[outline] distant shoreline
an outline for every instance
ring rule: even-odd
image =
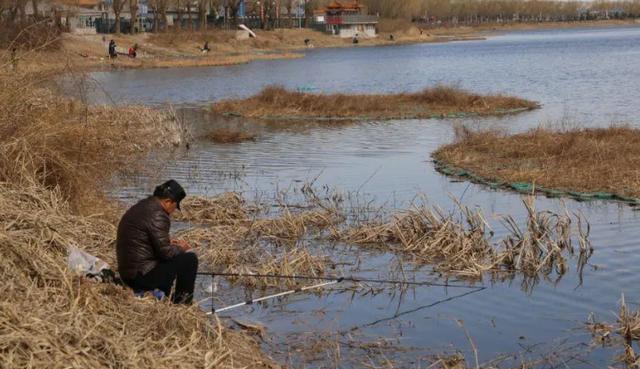
[[[428,28],[418,28],[414,23],[407,23],[405,28],[392,32],[381,31],[376,38],[358,40],[358,44],[353,44],[350,39],[342,39],[310,29],[278,29],[270,31],[257,31],[258,38],[246,40],[236,40],[234,31],[213,30],[204,32],[175,32],[152,34],[120,35],[85,35],[63,34],[61,49],[52,51],[25,51],[18,54],[18,64],[25,72],[42,73],[55,73],[72,71],[103,71],[107,70],[227,66],[248,63],[261,60],[291,59],[304,57],[304,51],[314,48],[335,48],[402,45],[462,41],[478,41],[497,35],[519,31],[551,29],[598,28],[640,26],[640,20],[605,20],[597,21],[491,24],[484,25]],[[107,57],[105,40],[114,39],[121,54],[118,58],[111,60]],[[138,57],[134,59],[127,56],[125,51],[136,43],[139,47]],[[210,41],[211,52],[204,54],[198,49],[206,41]],[[311,40],[312,47],[305,47],[304,39]],[[0,55],[9,56],[8,50],[1,50]]]

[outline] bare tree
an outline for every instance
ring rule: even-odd
[[[285,10],[286,8],[289,23],[289,27],[292,27],[293,25],[293,20],[292,22],[293,14],[293,10],[295,3],[299,1],[300,0],[285,0],[284,4]]]
[[[39,18],[40,20],[39,5],[39,1],[37,0],[31,0],[32,7],[33,13],[33,17],[36,22]]]
[[[207,29],[207,13],[209,4],[209,0],[198,0],[198,10],[200,22],[200,30],[203,31]]]
[[[193,25],[192,10],[193,0],[186,0],[187,17],[188,21],[188,27],[191,32],[193,32],[194,28]]]
[[[227,3],[226,8],[228,9],[229,13],[229,14],[234,21],[235,22],[240,5],[240,4],[242,0],[227,0]]]
[[[16,1],[20,18],[20,22],[22,26],[26,25],[27,21],[27,17],[26,10],[27,0],[18,0]]]
[[[183,16],[183,12],[184,14],[183,8],[184,0],[174,0],[174,4],[177,15],[177,28],[180,29],[182,28]]]
[[[262,27],[264,29],[269,29],[272,21],[275,17],[276,8],[277,8],[274,0],[262,0],[261,3],[263,12]]]
[[[114,26],[116,35],[121,33],[121,23],[120,16],[125,4],[125,0],[112,0],[112,8],[114,12],[115,20],[115,24]]]
[[[148,5],[149,3],[149,6],[152,10],[154,15],[153,20],[153,31],[157,33],[159,30],[159,14],[158,16],[159,8],[159,2],[163,0],[149,0]]]
[[[131,17],[130,20],[130,28],[129,30],[131,34],[137,33],[136,32],[136,22],[137,24],[139,6],[138,5],[138,0],[129,0],[129,8]]]
[[[168,0],[157,0],[158,4],[158,11],[160,14],[162,22],[162,26],[161,29],[163,32],[167,31],[167,12]]]

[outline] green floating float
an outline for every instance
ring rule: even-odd
[[[444,175],[461,178],[468,180],[472,182],[488,186],[493,189],[507,189],[521,193],[525,193],[529,194],[533,192],[541,193],[550,198],[564,197],[568,197],[578,201],[585,201],[602,200],[623,202],[633,206],[640,206],[640,198],[629,197],[607,192],[584,192],[572,191],[542,187],[526,182],[496,182],[476,174],[471,171],[456,167],[435,159],[433,161],[436,170]]]

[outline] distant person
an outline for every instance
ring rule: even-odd
[[[306,38],[305,40],[304,38],[304,42],[305,46],[309,46],[310,42],[310,39]]]
[[[392,34],[389,35],[389,40],[392,41],[394,41],[394,35]]]
[[[112,38],[109,43],[108,50],[109,58],[116,58],[117,56],[116,48],[116,44],[114,40]]]
[[[123,216],[119,223],[117,231],[116,248],[118,270],[124,283],[137,292],[160,290],[167,296],[171,295],[172,287],[175,281],[176,287],[172,300],[175,303],[190,304],[192,301],[198,266],[198,259],[185,241],[170,239],[170,216],[176,209],[180,211],[180,202],[187,196],[184,190],[176,180],[169,180],[155,188],[153,195],[140,201],[129,209]]]
[[[205,41],[205,42],[202,48],[201,47],[201,52],[204,53],[208,53],[210,50],[209,46],[208,41]]]
[[[128,56],[131,58],[136,58],[137,54],[137,50],[138,46],[137,43],[130,47],[128,51]]]
[[[352,39],[352,43],[354,44],[358,44],[359,42],[358,38],[358,34],[356,34]]]

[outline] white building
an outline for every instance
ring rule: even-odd
[[[348,4],[343,4],[338,1],[333,1],[325,8],[319,9],[314,12],[314,20],[316,24],[321,26],[327,33],[344,38],[362,37],[367,38],[377,37],[377,32],[376,27],[378,23],[378,16],[367,15],[365,6],[361,5],[357,0],[353,2]]]

